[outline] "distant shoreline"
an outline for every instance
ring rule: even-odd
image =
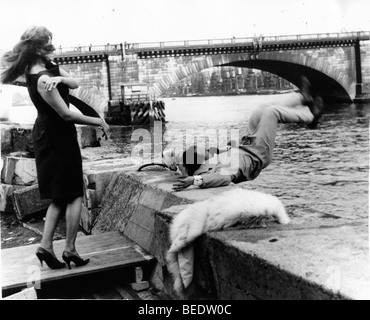
[[[295,89],[279,90],[267,89],[265,90],[260,90],[244,92],[240,92],[220,93],[210,93],[196,94],[198,93],[192,94],[168,95],[165,95],[161,97],[163,98],[179,98],[200,97],[221,96],[229,96],[250,95],[264,95],[283,94],[297,91]]]

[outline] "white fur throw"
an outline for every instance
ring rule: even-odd
[[[255,219],[273,217],[281,224],[287,224],[290,220],[281,201],[277,197],[263,193],[239,188],[235,188],[212,197],[206,200],[194,203],[190,205],[175,216],[170,227],[170,234],[171,246],[167,254],[167,264],[169,272],[172,274],[174,282],[174,290],[181,296],[186,288],[191,284],[193,273],[193,251],[192,242],[204,232],[219,230],[239,224],[250,224],[251,220]]]

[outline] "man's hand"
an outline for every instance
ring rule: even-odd
[[[178,178],[177,182],[173,184],[173,190],[176,191],[180,191],[184,189],[185,189],[193,184],[194,178],[193,176],[182,176]]]

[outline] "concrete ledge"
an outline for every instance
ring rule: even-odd
[[[252,297],[267,299],[355,299],[361,300],[370,298],[370,285],[367,228],[366,221],[360,221],[355,223],[337,223],[330,225],[324,225],[320,224],[302,227],[292,225],[284,228],[277,226],[265,229],[242,231],[229,231],[213,234],[209,239],[205,239],[201,247],[203,254],[210,258],[211,265],[216,266],[213,270],[213,281],[218,284],[218,296],[223,299],[234,299],[233,292],[227,289],[231,284],[236,286],[239,290]],[[220,248],[226,254],[220,255]]]
[[[232,229],[203,235],[195,242],[195,271],[193,283],[186,298],[200,297],[200,293],[216,299],[370,299],[370,279],[368,241],[368,219],[326,218],[296,222],[293,217],[291,225],[271,224],[265,228],[251,229]],[[112,177],[101,200],[101,210],[95,220],[91,233],[119,230],[136,242],[157,259],[158,265],[155,269],[152,279],[153,284],[173,296],[171,280],[165,265],[165,256],[170,244],[168,232],[173,216],[181,211],[188,204],[236,187],[248,188],[248,183],[221,188],[203,190],[195,187],[176,193],[170,190],[176,178],[175,174],[162,169],[138,172],[132,167],[115,173]]]

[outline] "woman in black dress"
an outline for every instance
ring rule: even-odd
[[[88,116],[69,110],[69,89],[74,89],[78,87],[78,83],[65,71],[50,61],[55,49],[51,42],[52,38],[52,33],[44,27],[32,27],[25,32],[12,52],[6,53],[3,58],[4,62],[10,64],[1,79],[3,83],[12,83],[20,76],[25,75],[30,97],[38,111],[38,115],[33,128],[33,139],[40,195],[42,199],[53,199],[47,211],[42,241],[36,253],[41,263],[45,261],[50,268],[55,269],[66,267],[56,258],[53,248],[53,236],[61,215],[66,213],[66,237],[65,248],[62,257],[69,267],[71,260],[77,267],[88,263],[89,259],[84,260],[78,254],[75,247],[75,243],[81,214],[83,190],[82,161],[76,133],[75,124],[83,124],[99,126],[104,130],[108,130],[108,126],[102,118]]]

